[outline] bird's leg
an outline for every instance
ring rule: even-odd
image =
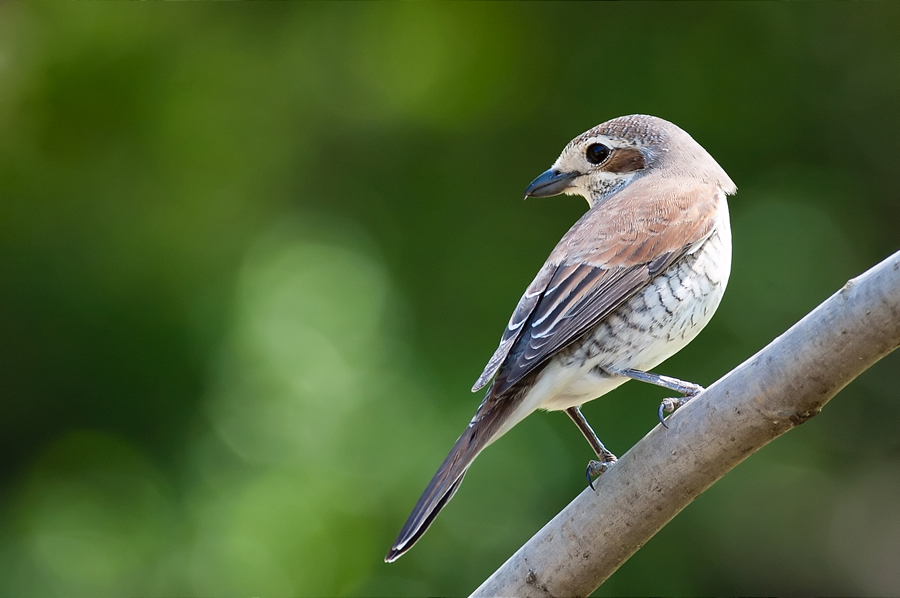
[[[604,446],[591,427],[582,413],[579,406],[575,406],[565,410],[569,416],[582,433],[593,449],[599,460],[599,461],[590,460],[586,470],[586,476],[590,486],[593,490],[593,480],[609,469],[617,460],[616,456]]]
[[[664,413],[671,413],[684,405],[704,390],[702,386],[670,377],[632,369],[616,370],[605,368],[607,373],[626,377],[663,387],[683,394],[683,398],[666,398],[661,402],[658,412],[660,423],[667,428],[664,418]]]
[[[615,375],[628,377],[633,379],[652,384],[692,397],[698,394],[704,390],[702,386],[667,376],[632,369],[616,370],[604,368],[607,373]]]

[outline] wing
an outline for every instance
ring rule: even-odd
[[[563,238],[520,300],[501,339],[501,343],[472,390],[483,388],[496,375],[490,395],[499,396],[546,361],[556,352],[576,340],[626,301],[677,260],[698,247],[712,233],[720,203],[725,201],[725,194],[717,187],[702,183],[667,180],[648,184],[637,181],[590,210]]]
[[[472,388],[472,392],[478,391],[488,383],[505,360],[511,348],[519,337],[523,326],[530,318],[536,307],[541,300],[558,267],[548,261],[542,268],[526,290],[515,309],[503,334],[499,345],[481,375]]]

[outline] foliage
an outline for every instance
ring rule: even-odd
[[[393,566],[380,561],[413,503],[481,399],[467,392],[493,350],[513,305],[555,243],[586,207],[576,198],[520,201],[521,191],[574,135],[613,116],[641,112],[665,117],[686,129],[717,158],[741,188],[731,205],[735,243],[732,281],[719,313],[701,337],[659,371],[707,385],[762,347],[853,276],[896,249],[900,208],[895,178],[900,132],[900,9],[894,4],[757,5],[563,4],[544,5],[370,4],[112,5],[5,3],[0,8],[0,460],[0,593],[12,595],[452,595],[470,591],[581,489],[589,449],[564,415],[536,413],[483,454],[455,499],[419,546]],[[900,518],[891,502],[900,491],[896,354],[863,376],[814,421],[753,457],[687,509],[599,590],[599,594],[897,594]],[[653,426],[661,390],[632,382],[585,411],[606,445],[621,454]]]

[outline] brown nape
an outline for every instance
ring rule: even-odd
[[[640,150],[635,148],[620,148],[614,150],[611,155],[602,166],[603,170],[614,173],[621,173],[634,172],[646,168],[647,164],[644,156]]]

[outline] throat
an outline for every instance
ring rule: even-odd
[[[626,186],[630,182],[634,175],[627,176],[617,175],[611,175],[601,178],[595,178],[589,181],[587,187],[579,192],[586,200],[591,209],[603,203],[616,193]]]

